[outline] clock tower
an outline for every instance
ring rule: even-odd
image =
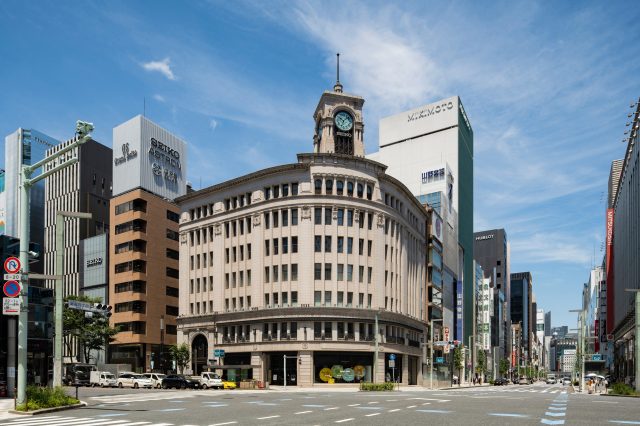
[[[364,125],[362,111],[364,99],[358,96],[343,93],[343,87],[339,80],[339,53],[338,56],[337,79],[332,91],[324,91],[314,112],[315,131],[314,138],[314,153],[332,153],[363,157],[365,154],[363,136]]]

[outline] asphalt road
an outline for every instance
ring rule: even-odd
[[[392,425],[415,424],[456,425],[541,425],[640,425],[640,403],[639,399],[570,393],[560,385],[535,384],[459,389],[442,391],[408,390],[378,393],[313,390],[227,391],[80,389],[80,398],[90,404],[84,408],[33,417],[6,418],[0,420],[0,425],[15,426],[93,426],[264,425]]]

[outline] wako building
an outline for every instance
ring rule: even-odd
[[[180,310],[178,342],[187,342],[192,350],[192,370],[196,373],[208,368],[220,369],[229,380],[249,378],[279,384],[310,386],[316,383],[348,383],[395,378],[406,384],[421,384],[427,307],[426,258],[427,212],[403,183],[385,173],[386,166],[364,158],[362,105],[363,98],[343,93],[339,82],[332,91],[324,92],[313,116],[315,122],[314,153],[298,154],[298,162],[265,169],[178,198],[182,212],[180,230]],[[214,349],[226,352],[214,368]],[[376,317],[379,325],[379,348],[375,352]]]
[[[176,318],[178,314],[178,231],[179,209],[171,200],[186,193],[186,143],[143,116],[137,116],[113,129],[113,195],[110,205],[110,217],[111,229],[109,245],[110,304],[114,307],[111,323],[121,329],[110,346],[110,362],[131,364],[136,371],[160,370],[165,371],[171,366],[167,348],[176,342]]]

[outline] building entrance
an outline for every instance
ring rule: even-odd
[[[267,379],[272,385],[284,385],[286,380],[286,386],[297,386],[297,371],[298,363],[297,352],[275,352],[269,354],[269,365]],[[284,375],[284,369],[285,355],[287,356],[286,363],[286,379]]]

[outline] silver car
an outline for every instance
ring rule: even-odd
[[[147,388],[151,388],[152,384],[151,379],[145,377],[144,375],[135,373],[121,373],[117,380],[117,386],[120,388],[127,387],[131,387],[137,389],[142,387]]]

